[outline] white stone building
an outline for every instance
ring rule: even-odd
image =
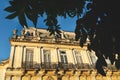
[[[17,30],[14,30],[13,37],[10,39],[11,49],[10,55],[9,59],[2,61],[2,63],[0,65],[0,80],[120,80],[120,72],[116,70],[114,66],[110,66],[107,68],[106,69],[107,76],[106,77],[102,76],[98,73],[96,71],[95,67],[95,63],[97,59],[97,58],[92,50],[92,52],[87,51],[87,47],[86,43],[82,49],[79,45],[79,41],[75,41],[75,35],[73,32],[61,31],[61,34],[49,35],[50,34],[47,30],[43,29],[29,28],[24,28],[19,36],[18,34],[17,36]]]

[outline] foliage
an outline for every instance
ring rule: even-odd
[[[13,0],[9,1],[10,4],[11,5],[4,9],[7,10],[5,11],[12,13],[5,18],[10,19],[12,19],[16,17],[18,17],[18,19],[21,25],[24,26],[24,25],[27,26],[26,18],[27,18],[33,22],[36,28],[38,17],[43,17],[43,14],[46,14],[47,16],[48,17],[44,20],[47,26],[49,26],[48,29],[52,34],[57,30],[59,29],[59,25],[57,20],[57,16],[64,16],[62,17],[66,18],[66,16],[73,17],[77,15],[81,15],[80,14],[82,11],[82,7],[84,4],[84,0],[73,0],[75,1],[71,0]]]
[[[98,59],[96,63],[96,67],[99,73],[100,73],[105,76],[106,75],[104,70],[103,67],[107,67],[107,63],[106,63],[105,59],[109,59],[111,62],[112,65],[114,62],[118,70],[119,68],[120,70],[120,56],[119,58],[120,52],[120,28],[119,30],[120,23],[118,22],[119,18],[119,15],[118,10],[116,10],[118,7],[118,0],[114,1],[110,0],[93,0],[93,2],[89,4],[88,5],[87,7],[92,9],[81,19],[78,19],[76,23],[77,24],[75,32],[76,34],[76,40],[79,40],[80,38],[80,45],[83,46],[83,45],[86,41],[87,36],[88,37],[90,41],[90,44],[88,44],[88,49],[91,50],[89,51],[94,50]],[[118,57],[115,56],[118,55]]]
[[[76,22],[76,27],[75,32],[76,36],[76,40],[80,40],[80,45],[82,48],[88,37],[90,41],[90,44],[88,44],[88,50],[94,50],[98,59],[96,63],[96,67],[99,73],[100,73],[105,76],[106,74],[103,68],[107,66],[105,59],[109,59],[111,62],[112,65],[114,62],[118,70],[120,67],[120,56],[119,58],[120,52],[120,32],[119,25],[120,27],[119,18],[120,18],[119,13],[117,9],[119,4],[118,0],[115,1],[111,0],[89,0],[89,2],[85,8],[84,7],[86,0],[12,0],[8,2],[11,4],[6,8],[5,9],[6,11],[12,13],[5,18],[10,19],[12,19],[16,17],[18,17],[18,19],[21,25],[24,26],[24,25],[27,26],[26,18],[27,18],[32,21],[35,26],[37,25],[38,17],[43,17],[43,14],[46,14],[47,18],[44,21],[48,27],[48,29],[53,35],[55,32],[59,33],[60,25],[59,25],[57,20],[57,16],[60,16],[66,18],[68,16],[72,18],[76,16],[78,17],[78,20]],[[83,9],[86,9],[87,12],[84,14],[83,18],[80,18],[81,15],[83,11]],[[118,57],[116,59],[116,55],[117,53]]]

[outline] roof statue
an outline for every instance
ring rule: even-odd
[[[13,32],[13,38],[17,38],[17,29],[14,29]]]

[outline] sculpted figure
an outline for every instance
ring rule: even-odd
[[[13,32],[14,35],[17,35],[17,29],[14,29]]]
[[[21,35],[25,35],[25,30],[24,29],[21,31]]]
[[[15,28],[13,31],[13,38],[17,38],[17,30]]]

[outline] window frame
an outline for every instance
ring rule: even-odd
[[[60,62],[64,64],[68,64],[68,58],[65,50],[59,50],[60,56]]]
[[[26,51],[26,55],[24,56],[26,56],[25,60],[25,64],[26,68],[33,68],[34,66],[34,49],[32,48],[27,48]]]
[[[82,58],[81,51],[77,50],[75,50],[74,53],[75,53],[76,63],[79,64],[83,64],[83,59]]]

